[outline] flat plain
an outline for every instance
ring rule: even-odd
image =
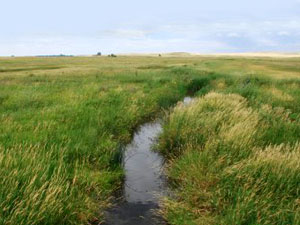
[[[167,160],[167,174],[175,196],[162,201],[162,215],[171,224],[300,224],[300,218],[300,64],[300,58],[245,57],[227,56],[190,56],[180,57],[128,56],[102,57],[22,57],[0,58],[0,224],[85,224],[104,220],[103,211],[110,206],[114,193],[121,185],[124,172],[121,164],[122,146],[130,141],[134,130],[141,124],[160,116],[164,118],[165,124],[157,146]],[[186,95],[196,96],[189,106],[178,103]]]

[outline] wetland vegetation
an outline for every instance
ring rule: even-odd
[[[174,57],[119,56],[115,57],[28,57],[0,58],[0,224],[84,224],[104,221],[103,211],[111,205],[113,193],[121,186],[124,173],[121,162],[122,146],[130,142],[134,132],[140,124],[152,120],[163,113],[164,123],[158,146],[159,150],[167,159],[167,173],[174,196],[162,201],[161,214],[171,224],[300,224],[300,165],[300,58],[202,57],[198,56]],[[194,99],[189,105],[177,104],[185,95],[195,95]]]

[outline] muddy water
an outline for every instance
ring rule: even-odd
[[[139,130],[135,133],[132,141],[126,148],[124,152],[123,162],[125,171],[125,179],[123,189],[123,197],[122,201],[106,213],[106,225],[161,225],[166,223],[163,220],[156,212],[159,206],[159,199],[163,196],[167,194],[167,185],[163,170],[164,160],[163,156],[156,152],[152,151],[152,147],[156,142],[158,136],[162,129],[161,121],[157,120],[157,121],[142,125]],[[191,102],[192,98],[186,97],[183,104],[187,104]]]

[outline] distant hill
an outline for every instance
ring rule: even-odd
[[[268,57],[281,58],[285,58],[300,57],[300,51],[299,53],[295,53],[273,52],[255,52],[235,53],[199,53],[179,52],[170,52],[168,53],[134,53],[120,54],[118,55],[129,56],[150,56],[155,57],[161,55],[159,56],[166,57],[184,57],[203,56],[213,56],[211,57],[220,56],[227,56],[246,57]]]

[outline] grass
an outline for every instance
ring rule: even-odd
[[[129,142],[133,132],[138,125],[153,118],[188,94],[196,94],[200,97],[188,107],[178,105],[170,114],[160,141],[161,149],[170,160],[169,174],[177,194],[177,199],[166,201],[165,217],[173,224],[197,224],[202,223],[243,224],[247,221],[256,221],[257,212],[265,205],[267,210],[261,212],[260,217],[265,224],[273,218],[275,222],[286,220],[288,224],[299,221],[299,191],[293,183],[299,180],[296,163],[299,145],[299,105],[300,99],[299,86],[299,59],[277,59],[190,57],[114,57],[0,58],[0,224],[85,224],[95,221],[102,222],[104,209],[110,206],[110,198],[120,186],[123,174],[120,164],[121,146]],[[252,199],[258,202],[255,208],[252,202],[246,204],[249,194],[244,187],[255,186],[255,178],[268,171],[275,172],[260,182],[265,184]],[[275,186],[270,185],[267,189],[263,189],[270,181],[273,176],[275,184],[284,189],[281,196],[286,200],[260,201],[265,196],[272,196]],[[282,187],[278,183],[280,179],[289,185]],[[236,207],[240,208],[242,213],[236,214]],[[284,174],[275,181],[278,173]],[[277,158],[282,163],[278,167]]]
[[[214,76],[202,76],[203,80],[209,81],[201,90],[197,92],[197,96],[189,106],[178,104],[166,117],[166,123],[160,139],[159,148],[169,159],[167,172],[175,192],[175,199],[165,199],[164,204],[163,216],[172,224],[300,224],[300,187],[299,164],[300,150],[299,146],[300,136],[300,94],[299,89],[300,79],[279,79],[275,77],[256,75],[247,75],[225,74],[215,73]]]

